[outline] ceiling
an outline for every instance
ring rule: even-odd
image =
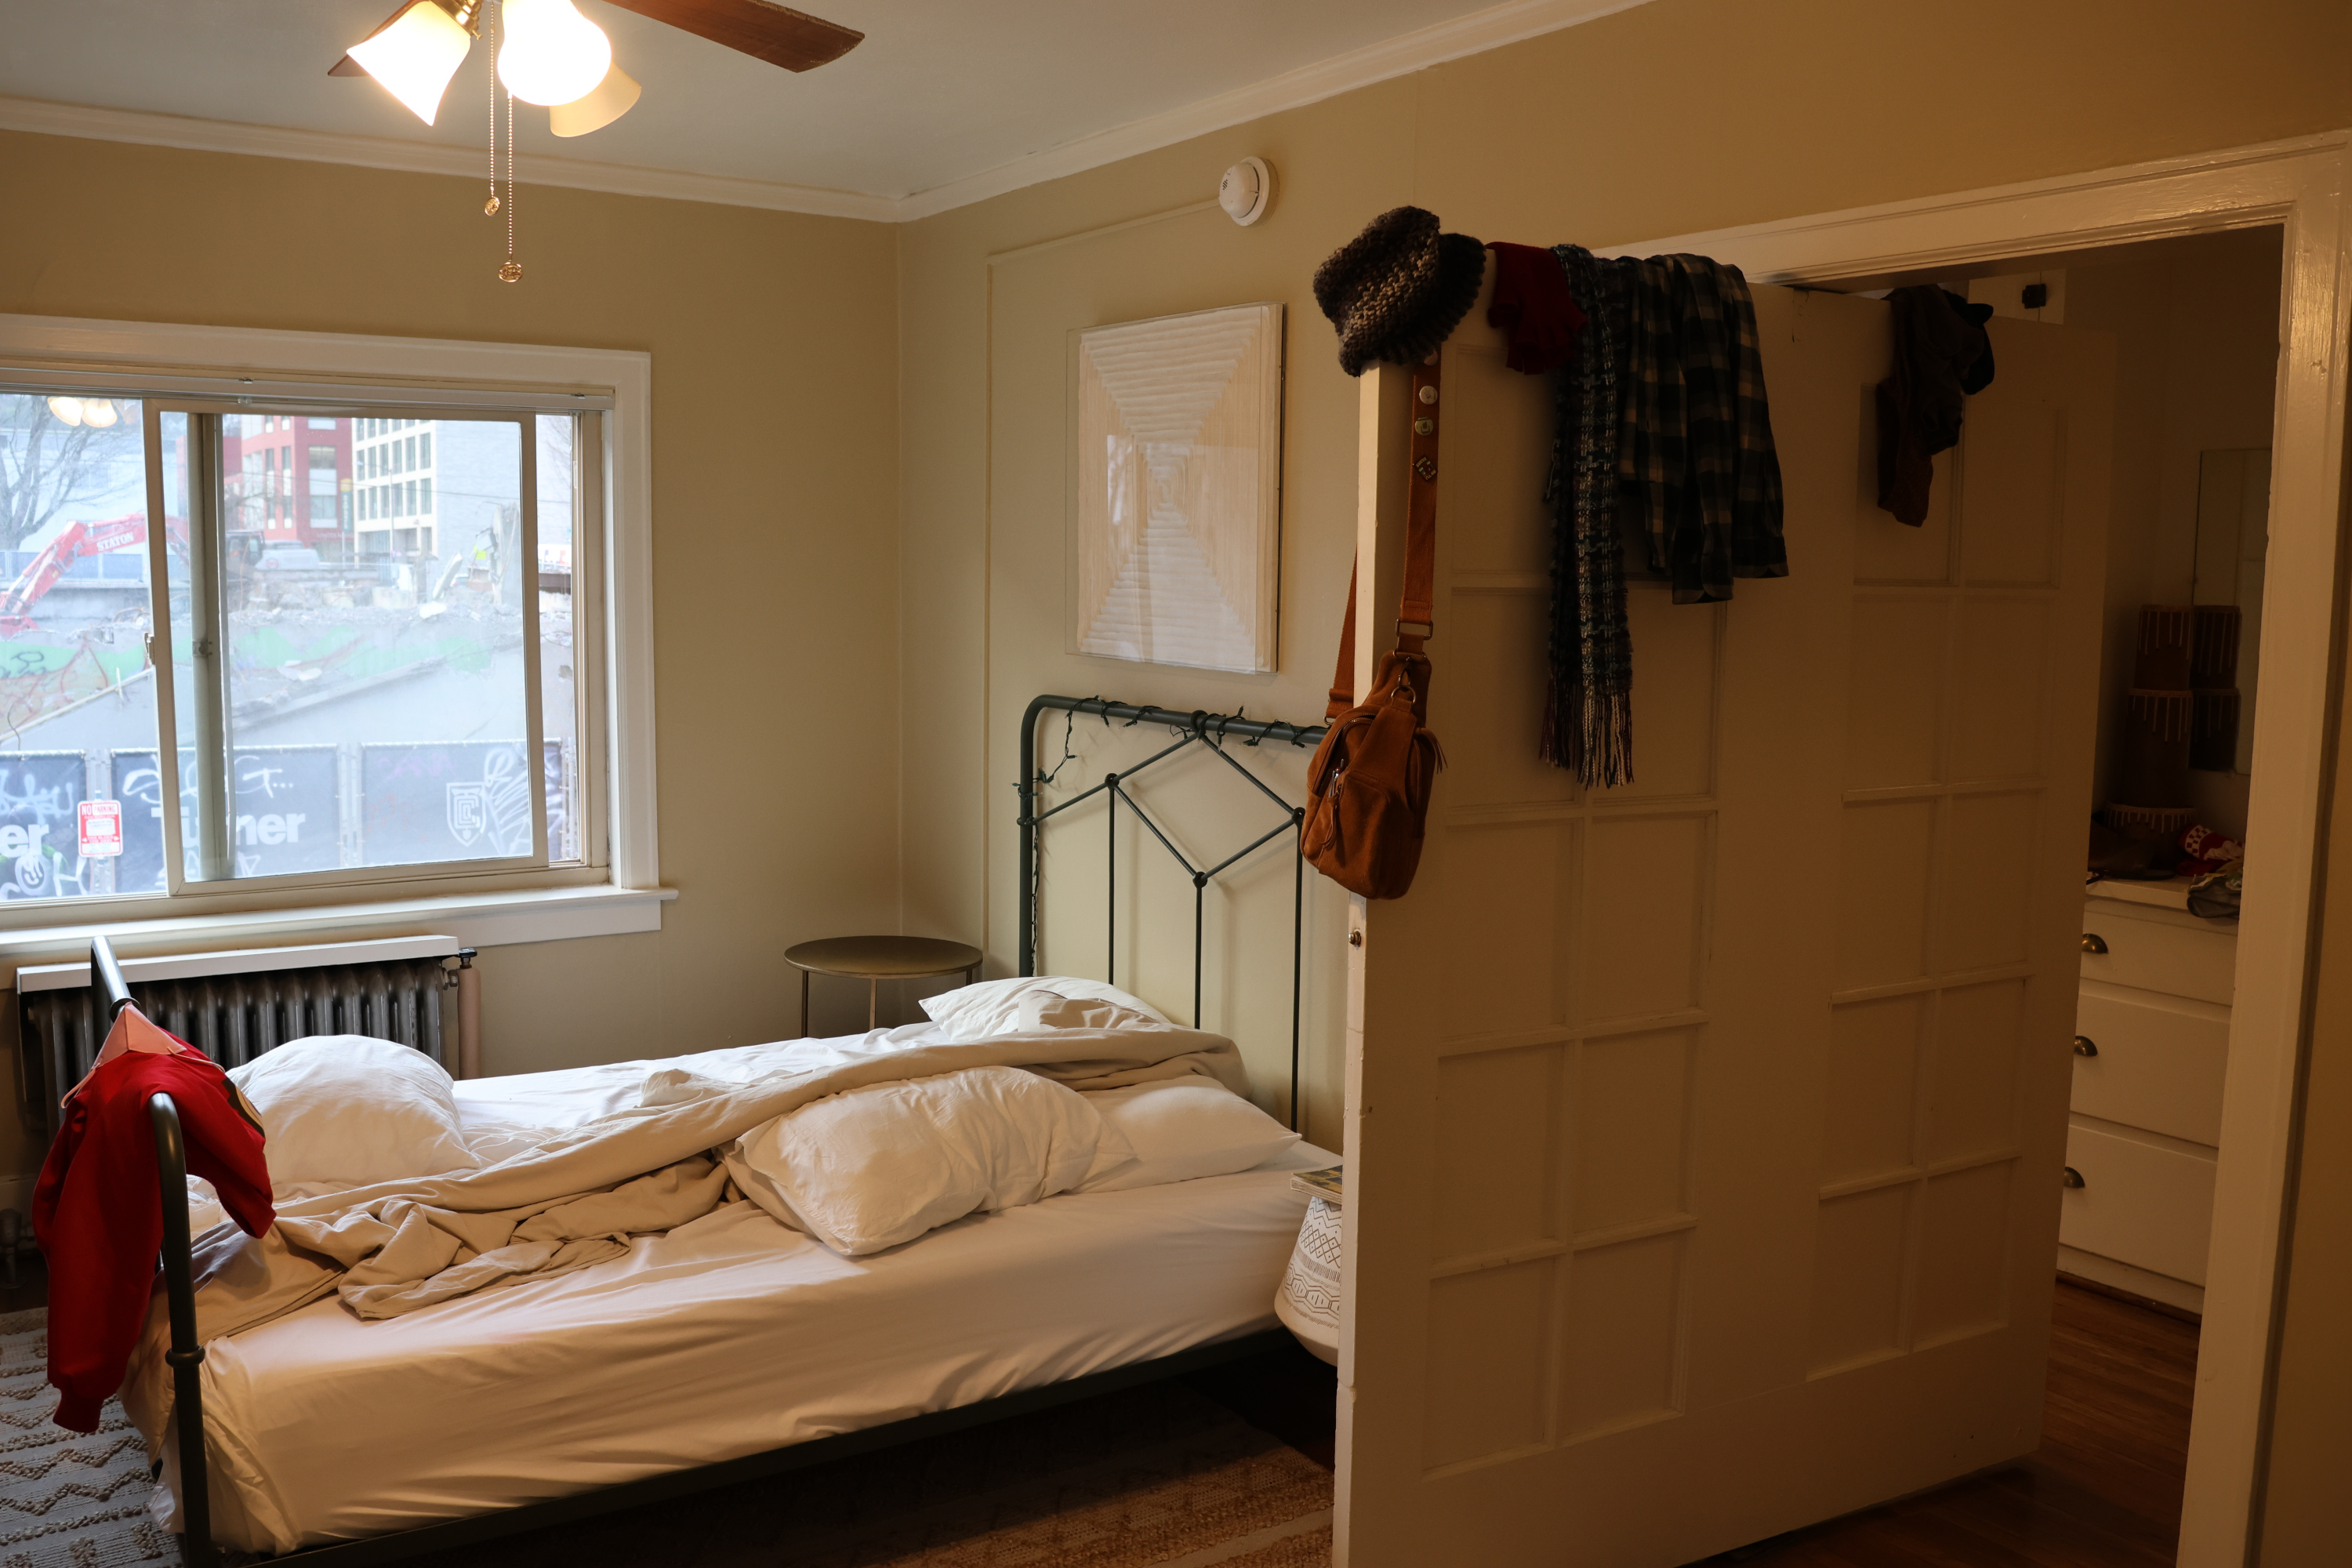
[[[548,132],[545,112],[519,105],[516,119],[526,181],[645,188],[647,170],[712,178],[711,199],[878,216],[917,216],[1638,3],[1579,0],[799,0],[803,7],[867,34],[866,41],[834,64],[797,76],[596,0],[577,2],[614,39],[616,58],[645,88],[627,117],[588,137],[562,142]],[[0,125],[184,145],[239,146],[236,137],[187,121],[314,133],[308,153],[281,134],[244,150],[440,169],[488,146],[488,50],[478,47],[451,85],[436,126],[427,129],[370,79],[329,79],[326,68],[383,19],[394,0],[0,0]]]

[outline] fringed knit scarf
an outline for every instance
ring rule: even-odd
[[[1550,674],[1538,754],[1574,773],[1585,787],[1610,787],[1631,782],[1633,662],[1617,516],[1622,387],[1619,379],[1628,314],[1628,262],[1599,260],[1582,247],[1554,247],[1586,321],[1575,358],[1556,380],[1558,419],[1545,497],[1554,512]]]

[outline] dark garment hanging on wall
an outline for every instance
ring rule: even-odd
[[[1751,296],[1739,269],[1697,256],[1670,255],[1632,264],[1618,474],[1649,539],[1653,567],[1670,578],[1676,604],[1705,603],[1732,598],[1734,578],[1786,576],[1780,471],[1771,433]]]
[[[1553,253],[1585,321],[1579,352],[1556,381],[1557,425],[1546,491],[1554,517],[1549,683],[1539,743],[1540,757],[1576,773],[1584,787],[1610,787],[1631,781],[1633,657],[1627,618],[1617,478],[1627,279],[1634,262],[1598,259],[1581,247],[1559,246]]]
[[[1918,528],[1927,519],[1933,475],[1932,458],[1958,444],[1967,397],[1981,391],[1994,379],[1993,356],[1984,324],[1994,311],[1930,284],[1896,289],[1888,295],[1895,334],[1894,373],[1876,387],[1879,506],[1902,522]]]

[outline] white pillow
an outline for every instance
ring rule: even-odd
[[[347,1035],[309,1037],[288,1043],[227,1073],[260,1116],[266,1136],[266,1159],[274,1187],[321,1182],[356,1185],[475,1168],[478,1163],[462,1134],[448,1073],[421,1051],[394,1042]]]
[[[1099,1172],[1079,1189],[1090,1192],[1118,1191],[1249,1170],[1299,1142],[1301,1137],[1218,1082],[1198,1076],[1086,1093],[1081,1097],[1092,1104],[1108,1125],[1122,1132],[1136,1152],[1134,1164]]]
[[[845,1256],[857,1256],[896,1246],[973,1212],[1026,1205],[1133,1162],[1132,1152],[1083,1096],[1018,1068],[992,1066],[859,1088],[820,1100],[763,1124],[729,1146],[725,1162],[738,1186],[777,1219],[808,1232]]]
[[[1165,1026],[1171,1020],[1140,999],[1108,984],[1076,978],[1028,976],[982,982],[920,1000],[925,1013],[956,1038],[971,1039],[1038,1027],[1034,1021],[1024,1026],[1021,1019],[1021,997],[1024,992],[1041,991],[1055,996],[1108,1002],[1137,1012]]]

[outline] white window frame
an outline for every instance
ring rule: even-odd
[[[601,615],[582,617],[575,659],[602,672],[602,691],[583,716],[583,763],[601,755],[604,777],[583,787],[583,848],[591,865],[484,872],[454,868],[394,868],[359,881],[330,873],[293,885],[194,884],[179,896],[32,900],[0,906],[0,961],[68,948],[98,931],[179,942],[341,930],[359,932],[426,921],[478,944],[660,929],[660,904],[676,894],[658,884],[651,567],[651,355],[636,352],[0,314],[0,379],[70,390],[120,387],[128,377],[151,393],[169,396],[345,399],[379,410],[411,387],[417,405],[599,411],[598,471],[583,491],[601,498],[601,517],[583,514],[574,529],[574,569],[592,568],[600,587]],[[604,853],[592,847],[601,826]]]

